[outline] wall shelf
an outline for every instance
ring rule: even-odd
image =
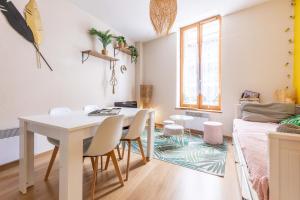
[[[84,63],[87,59],[88,61],[89,56],[93,56],[98,58],[112,62],[115,61],[119,61],[119,59],[106,55],[104,55],[95,51],[89,50],[84,50],[86,51],[82,51],[82,63]]]
[[[116,57],[116,50],[120,51],[126,54],[131,55],[131,53],[130,49],[125,47],[121,48],[116,46],[115,48],[114,46],[114,54]]]

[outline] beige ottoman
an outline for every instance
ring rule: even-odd
[[[204,127],[204,142],[211,144],[222,144],[223,142],[223,124],[219,122],[208,121],[203,123]]]

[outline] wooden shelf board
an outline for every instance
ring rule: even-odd
[[[126,54],[131,55],[131,53],[130,49],[123,47],[125,48],[115,47],[113,48],[117,49],[122,52]]]
[[[82,53],[90,55],[96,57],[109,61],[118,61],[119,59],[106,55],[104,55],[95,51],[89,50],[85,50],[87,51],[82,51]]]

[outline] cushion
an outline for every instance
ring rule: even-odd
[[[242,116],[242,120],[243,119],[247,121],[264,122],[262,123],[269,122],[278,123],[285,119],[295,115],[295,104],[278,103],[262,104],[245,103],[241,105]]]
[[[92,137],[90,138],[84,139],[83,144],[83,152],[86,152],[88,149],[90,145],[93,138]],[[59,140],[48,137],[47,136],[47,140],[52,144],[55,146],[59,147],[59,142],[60,144]]]
[[[255,113],[254,113],[243,111],[242,114],[242,119],[246,121],[257,122],[267,123],[271,122],[274,123],[278,123],[278,120],[273,118],[266,115]]]
[[[293,133],[300,134],[300,126],[299,126],[292,124],[282,124],[277,128],[277,132],[289,133]]]
[[[281,122],[280,124],[292,124],[298,126],[300,126],[300,115],[297,115],[293,116],[289,118],[282,121]]]

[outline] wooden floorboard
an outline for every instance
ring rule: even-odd
[[[111,161],[107,171],[99,172],[95,192],[95,199],[108,200],[122,199],[127,200],[240,200],[236,173],[234,165],[232,146],[228,144],[229,148],[226,165],[225,177],[223,178],[196,171],[186,168],[178,166],[154,159],[145,165],[143,163],[140,155],[132,154],[130,173],[129,180],[125,182],[125,186],[121,187],[115,174],[113,166]],[[16,165],[0,171],[0,200],[31,200],[35,199],[42,200],[53,200],[58,199],[58,190],[59,186],[58,173],[58,161],[55,162],[47,183],[43,180],[51,154],[47,153],[42,156],[38,156],[35,160],[35,185],[29,189],[27,194],[24,195],[18,192],[18,166]],[[90,199],[90,190],[93,170],[89,158],[84,161],[83,193],[84,199]],[[126,156],[123,160],[119,162],[123,176],[125,179]]]

